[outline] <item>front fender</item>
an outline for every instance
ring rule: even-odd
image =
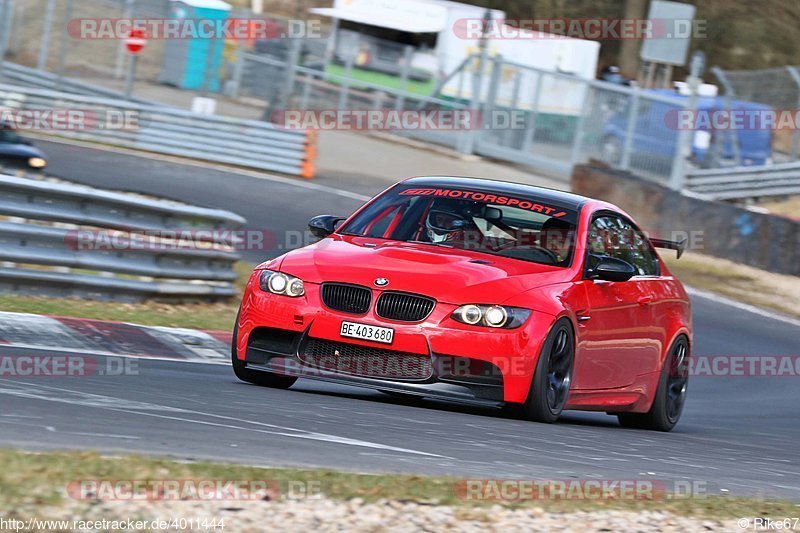
[[[566,316],[572,321],[574,329],[577,323],[577,317],[587,306],[585,289],[581,283],[571,282],[562,282],[538,287],[519,294],[503,302],[504,305],[533,309],[534,314],[544,313],[551,317],[553,323],[560,318]]]

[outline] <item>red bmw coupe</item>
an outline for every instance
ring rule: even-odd
[[[259,385],[288,389],[300,377],[371,388],[397,395],[414,395],[503,406],[532,421],[555,422],[564,410],[600,411],[617,416],[622,426],[669,431],[677,424],[685,402],[692,337],[690,302],[680,282],[672,276],[654,248],[671,248],[682,254],[682,244],[649,238],[626,213],[613,205],[560,191],[481,179],[450,177],[419,177],[403,181],[380,194],[347,219],[325,215],[313,218],[308,226],[319,241],[257,266],[248,282],[234,332],[232,363],[237,378]]]

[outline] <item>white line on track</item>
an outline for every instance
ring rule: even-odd
[[[774,312],[752,305],[733,300],[715,293],[687,286],[686,291],[691,296],[695,296],[712,301],[716,303],[732,307],[764,317],[790,324],[800,328],[800,321],[791,317]]]
[[[264,423],[256,421],[163,405],[153,404],[145,402],[130,402],[124,399],[38,384],[26,384],[25,389],[9,388],[0,387],[0,394],[5,394],[32,399],[105,409],[128,414],[146,416],[196,424],[296,438],[405,453],[444,459],[454,459],[449,457],[431,453],[329,434]],[[221,419],[270,429],[251,428],[238,425],[220,423],[155,413],[146,411],[163,411]],[[1,378],[0,381],[15,385],[20,383]]]

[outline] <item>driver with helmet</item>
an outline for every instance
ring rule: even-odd
[[[472,202],[439,200],[434,202],[428,212],[425,222],[427,238],[434,243],[446,243],[464,245],[471,243],[477,246],[481,241],[482,233],[473,218],[477,206]]]

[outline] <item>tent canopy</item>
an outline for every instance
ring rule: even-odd
[[[367,25],[385,28],[411,33],[438,33],[447,27],[447,10],[443,6],[431,3],[421,2],[403,1],[381,6],[371,5],[367,2],[359,3],[354,3],[352,7],[313,8],[309,11],[315,14]]]

